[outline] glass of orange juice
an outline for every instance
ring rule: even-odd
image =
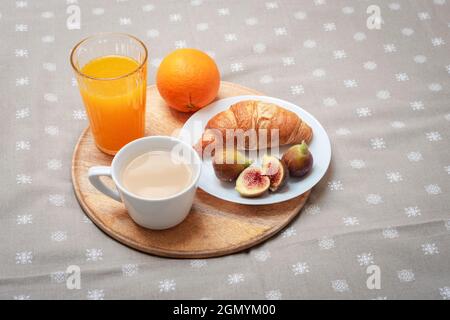
[[[71,64],[75,71],[79,88],[86,110],[96,145],[103,152],[113,155],[122,147],[129,142],[144,136],[145,124],[147,61],[148,52],[143,42],[133,36],[119,33],[103,33],[88,37],[77,44],[71,52]]]

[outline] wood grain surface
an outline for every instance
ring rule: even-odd
[[[249,248],[267,239],[285,227],[301,210],[308,198],[310,191],[294,199],[278,204],[259,206],[250,206],[232,203],[213,197],[202,190],[198,189],[191,212],[182,223],[168,230],[156,231],[143,228],[132,221],[123,205],[97,191],[88,181],[87,174],[89,167],[99,165],[110,165],[113,157],[103,153],[96,148],[91,131],[87,127],[81,135],[73,153],[72,166],[72,180],[75,193],[80,205],[93,222],[108,235],[126,245],[144,252],[166,257],[181,258],[202,258],[226,255]],[[171,135],[175,129],[181,128],[190,115],[178,112],[168,108],[154,85],[147,88],[147,111],[146,115],[147,135]],[[259,92],[233,83],[222,82],[217,99],[240,95],[261,95]],[[107,185],[112,186],[112,181],[104,180]]]

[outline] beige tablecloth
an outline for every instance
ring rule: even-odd
[[[333,0],[201,1],[105,1],[25,1],[0,2],[1,115],[0,120],[1,155],[0,232],[0,298],[9,299],[217,298],[289,299],[294,298],[359,299],[392,299],[411,298],[450,299],[450,103],[450,4],[448,0],[410,1],[337,1]],[[235,82],[300,105],[317,117],[329,134],[332,144],[332,162],[327,174],[313,190],[310,200],[298,218],[278,235],[263,244],[245,252],[225,257],[205,260],[172,260],[143,254],[124,246],[105,235],[84,215],[73,193],[70,174],[72,152],[79,135],[88,123],[69,63],[69,51],[81,38],[100,31],[118,31],[130,33],[144,40],[150,53],[148,82],[153,84],[157,66],[165,55],[176,48],[195,47],[207,51],[218,63],[223,80]],[[67,269],[71,264],[81,267],[81,289],[69,290],[66,285]],[[366,267],[377,265],[381,273],[381,289],[368,289]],[[81,11],[80,29],[67,29],[69,12]],[[367,20],[372,13],[365,13],[370,5],[379,6],[381,29],[371,29],[379,20]]]

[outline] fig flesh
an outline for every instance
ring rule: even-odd
[[[277,158],[273,156],[265,155],[262,161],[262,174],[270,178],[270,185],[269,190],[273,192],[277,191],[280,188],[285,185],[289,174],[288,169],[285,163],[281,161]]]
[[[261,169],[254,167],[249,167],[244,170],[239,176],[236,182],[236,187],[235,189],[239,192],[241,196],[251,198],[260,196],[268,190],[270,186],[270,180],[268,176],[263,175]]]
[[[236,180],[240,173],[245,169],[250,166],[251,160],[247,159],[243,154],[238,151],[234,149],[224,149],[215,153],[214,157],[212,162],[215,174],[218,179],[223,181],[230,182]]]
[[[303,141],[302,144],[298,144],[291,147],[282,155],[282,160],[286,165],[288,169],[291,176],[298,177],[302,177],[306,175],[312,168],[313,164],[313,157],[309,150],[308,145]]]

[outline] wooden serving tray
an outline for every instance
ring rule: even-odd
[[[202,258],[226,255],[249,248],[267,239],[285,227],[301,210],[308,198],[310,191],[298,197],[282,203],[260,206],[241,205],[225,201],[212,196],[202,190],[198,189],[191,212],[182,223],[170,229],[159,231],[150,230],[139,226],[130,218],[122,203],[117,202],[99,192],[89,183],[87,175],[89,167],[99,165],[110,165],[113,157],[103,153],[96,148],[91,131],[87,127],[82,133],[74,150],[72,162],[72,181],[77,199],[85,212],[98,227],[111,237],[128,246],[144,252],[166,257],[181,258]],[[190,114],[181,113],[169,108],[160,96],[155,85],[147,87],[147,111],[146,115],[147,135],[171,135],[176,128],[181,128],[184,122],[189,118]],[[217,99],[240,95],[260,95],[260,92],[232,83],[222,82]],[[104,180],[108,185],[113,186],[112,181]]]

